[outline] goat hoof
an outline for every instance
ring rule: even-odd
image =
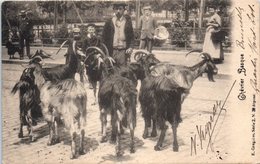
[[[122,157],[124,153],[123,151],[119,151],[116,153],[117,157]]]
[[[157,136],[157,132],[156,131],[152,131],[151,136],[152,137],[156,137]]]
[[[115,138],[111,138],[110,143],[111,144],[115,144],[116,143],[116,139]]]
[[[53,145],[52,141],[48,141],[47,146],[49,146]]]
[[[34,136],[30,136],[30,141],[32,142],[36,141],[36,137]]]
[[[148,134],[146,133],[144,133],[142,137],[144,138],[142,139],[144,139],[148,138]]]
[[[86,154],[86,152],[84,148],[82,148],[79,150],[79,154],[82,155]]]
[[[178,152],[179,148],[178,146],[174,146],[173,149],[174,152]]]
[[[56,138],[54,138],[53,141],[54,144],[59,143],[60,143],[60,138],[58,137]]]
[[[105,136],[104,135],[101,139],[101,143],[107,142],[107,137]]]
[[[155,147],[154,145],[154,150],[157,151],[161,151],[162,149],[162,147],[157,145]]]
[[[19,133],[18,136],[18,138],[23,138],[23,133]]]
[[[71,154],[70,157],[70,159],[75,159],[76,157],[76,155],[75,154]]]
[[[135,148],[131,148],[130,151],[130,153],[135,153]]]

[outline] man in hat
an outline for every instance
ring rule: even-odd
[[[141,30],[140,43],[139,49],[145,49],[146,47],[148,51],[151,52],[152,52],[153,42],[154,36],[154,32],[157,26],[157,23],[155,19],[151,14],[152,13],[150,4],[149,6],[147,3],[143,8],[142,13],[143,11],[143,15],[140,17],[138,25],[139,27],[137,28]]]
[[[127,64],[127,60],[130,53],[131,55],[134,41],[134,34],[131,19],[127,19],[124,14],[125,9],[126,5],[125,3],[115,3],[113,6],[114,12],[115,12],[114,16],[105,23],[103,31],[103,39],[104,43],[107,47],[110,54],[114,59],[116,61],[116,65],[120,66],[125,65]]]
[[[30,52],[30,37],[32,36],[32,32],[33,26],[32,21],[28,18],[25,10],[21,10],[20,15],[19,13],[20,18],[18,24],[18,28],[19,44],[21,53],[20,54],[20,59],[22,60],[24,57],[24,44],[25,42],[26,52],[26,53],[29,58],[31,57]]]

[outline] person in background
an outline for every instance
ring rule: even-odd
[[[155,19],[151,14],[152,14],[152,10],[150,5],[145,5],[143,8],[143,14],[140,18],[138,25],[138,29],[140,29],[141,30],[140,43],[139,49],[143,49],[148,48],[146,49],[150,52],[152,52],[153,45],[154,39],[154,33],[157,26],[157,23]]]
[[[110,56],[113,58],[118,66],[126,65],[127,64],[128,56],[127,54],[131,54],[133,50],[132,48],[134,43],[134,33],[131,19],[128,18],[124,15],[126,4],[117,2],[117,3],[113,4],[113,9],[115,13],[114,16],[105,23],[102,36],[104,44],[107,46]]]
[[[87,33],[83,41],[83,52],[85,52],[88,47],[93,46],[99,47],[100,43],[101,43],[101,39],[97,36],[96,31],[96,25],[91,23],[86,26],[87,30]]]
[[[19,43],[20,51],[20,59],[23,60],[24,56],[24,45],[26,48],[26,53],[29,59],[30,57],[31,59],[30,48],[30,38],[32,37],[33,27],[32,21],[28,18],[27,13],[25,10],[21,10],[19,15],[18,28]]]
[[[204,41],[203,48],[203,52],[209,53],[211,56],[213,60],[213,62],[218,63],[222,63],[224,59],[223,49],[222,45],[221,40],[220,40],[216,38],[221,36],[214,35],[219,32],[220,32],[222,25],[222,23],[220,15],[217,13],[220,13],[220,11],[216,9],[214,9],[214,13],[211,17],[209,21],[209,23],[207,23],[207,27]],[[220,34],[221,33],[217,34],[220,35]]]
[[[88,24],[86,28],[87,28],[87,32],[85,37],[83,41],[83,49],[82,47],[84,54],[85,52],[87,59],[89,55],[89,54],[96,53],[100,53],[98,52],[94,52],[97,50],[90,50],[87,52],[86,53],[87,48],[92,46],[99,47],[100,49],[101,39],[97,36],[96,29],[96,25],[91,23],[89,24]],[[89,78],[91,76],[89,75],[91,71],[88,69],[90,69],[89,66],[89,62],[91,61],[87,60],[86,60],[84,64],[86,65],[86,73]],[[93,87],[91,83],[89,83],[89,89],[93,89]]]
[[[81,32],[80,28],[76,27],[74,27],[72,32],[73,36],[73,40],[75,43],[75,48],[76,52],[79,56],[81,59],[82,60],[78,60],[78,68],[77,73],[79,74],[80,78],[80,82],[84,83],[84,63],[81,61],[85,58],[85,54],[83,48],[82,50],[83,45],[81,37]]]

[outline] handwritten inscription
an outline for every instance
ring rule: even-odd
[[[220,115],[221,117],[222,112],[225,112],[224,115],[227,111],[224,107],[229,96],[236,82],[235,80],[234,82],[226,97],[226,98],[223,104],[222,103],[221,101],[216,101],[212,109],[212,112],[209,118],[209,121],[204,124],[206,125],[202,126],[196,125],[197,134],[191,137],[191,155],[193,155],[193,151],[194,152],[196,156],[197,150],[197,143],[196,136],[199,136],[199,140],[200,144],[199,144],[202,151],[204,149],[203,144],[203,143],[207,143],[206,152],[207,154],[209,146],[211,149],[211,151],[214,151],[214,142],[212,139],[212,138],[214,135],[216,139],[217,134],[214,133],[216,128],[216,126],[219,121]],[[224,120],[225,119],[221,120],[224,121]]]
[[[237,46],[243,48],[241,49],[245,49],[244,42],[244,31],[243,18],[242,14],[244,11],[244,9],[240,7],[236,7],[236,11],[238,12],[237,17],[238,15],[240,26],[240,39],[238,40],[236,40],[236,44]]]
[[[253,66],[253,78],[250,79],[250,84],[256,93],[259,93],[259,89],[257,88],[258,84],[257,83],[257,58],[253,58],[255,59],[251,60],[251,62]]]

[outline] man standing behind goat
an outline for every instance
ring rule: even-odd
[[[127,61],[127,54],[131,54],[132,53],[132,49],[134,37],[134,34],[131,19],[127,19],[124,15],[124,13],[126,5],[125,3],[114,3],[113,7],[115,14],[115,15],[105,23],[103,31],[103,40],[105,45],[107,46],[110,56],[112,56],[116,62],[118,66],[126,65]]]
[[[30,37],[32,36],[32,32],[33,26],[32,21],[28,18],[27,13],[25,10],[22,10],[19,15],[20,17],[18,24],[19,30],[18,34],[19,38],[19,44],[21,52],[20,55],[20,59],[23,60],[24,56],[24,43],[25,41],[26,51],[28,58],[31,58],[30,51]]]
[[[140,18],[138,25],[139,27],[137,28],[141,30],[140,43],[139,49],[143,49],[148,48],[146,49],[150,52],[152,52],[153,43],[154,39],[154,32],[157,26],[157,23],[155,19],[151,14],[152,13],[150,5],[145,5],[143,8],[143,14]]]

